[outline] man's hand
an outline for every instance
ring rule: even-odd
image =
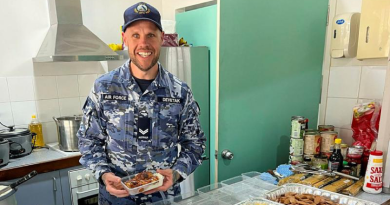
[[[163,186],[162,184],[162,186],[148,191],[143,193],[146,195],[159,191],[166,191],[177,181],[181,178],[180,174],[176,171],[171,169],[167,169],[163,170],[158,169],[157,172],[164,176]]]
[[[112,195],[116,196],[117,197],[125,197],[129,195],[128,191],[124,189],[124,188],[121,183],[121,179],[110,172],[106,173],[105,172],[102,176],[102,180],[106,186],[106,190]]]

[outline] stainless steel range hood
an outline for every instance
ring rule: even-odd
[[[118,55],[113,51],[101,40],[87,28],[83,25],[80,0],[48,0],[49,8],[49,13],[51,26],[43,42],[37,55],[33,60],[33,62],[53,62],[86,61],[96,61],[119,60],[123,59],[123,56]]]

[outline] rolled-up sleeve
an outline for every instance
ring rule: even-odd
[[[202,164],[202,156],[205,150],[205,143],[206,139],[203,131],[200,124],[199,118],[200,110],[196,102],[193,97],[191,92],[189,92],[186,104],[181,115],[181,124],[179,138],[180,153],[178,158],[172,169],[176,171],[181,175],[183,179],[187,178],[198,166]]]
[[[92,170],[95,174],[95,176],[98,181],[103,173],[111,171],[108,165],[107,160],[107,156],[105,150],[105,146],[107,135],[104,128],[105,126],[105,122],[102,117],[98,102],[98,97],[93,89],[87,99],[83,107],[83,118],[77,135],[79,139],[79,145],[78,143],[79,150],[82,156],[79,161],[83,166]]]

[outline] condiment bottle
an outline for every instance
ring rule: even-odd
[[[371,151],[370,154],[366,172],[365,177],[363,189],[366,192],[374,194],[383,192],[382,191],[382,187],[383,183],[382,181],[383,169],[382,170],[383,162],[383,152],[378,150],[374,150],[376,151]]]
[[[36,117],[36,115],[32,115],[31,123],[29,125],[29,129],[31,133],[35,133],[36,135],[32,140],[32,145],[33,143],[34,147],[41,147],[45,146],[42,130],[42,125],[38,120]]]
[[[343,157],[341,154],[340,146],[341,142],[341,139],[337,138],[339,139],[335,139],[335,144],[333,152],[329,159],[328,170],[331,171],[336,171],[341,172],[343,165]]]

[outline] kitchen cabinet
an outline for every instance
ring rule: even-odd
[[[71,199],[70,187],[69,180],[68,171],[81,168],[83,166],[78,166],[51,172],[39,174],[33,178],[19,186],[16,193],[16,198],[18,205],[68,205],[72,204]],[[11,180],[13,183],[17,179]]]
[[[20,205],[64,205],[61,190],[60,175],[58,170],[51,172],[40,174],[19,186],[15,196],[16,196],[17,204]]]
[[[390,25],[390,0],[363,0],[362,4],[358,45],[357,59],[385,58],[387,58],[389,53],[389,49]]]

